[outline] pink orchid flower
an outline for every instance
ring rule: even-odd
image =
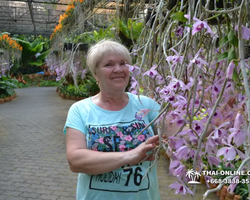
[[[233,71],[235,67],[235,65],[233,61],[231,61],[227,69],[226,77],[231,79],[233,74]]]
[[[183,35],[183,31],[184,31],[183,27],[179,26],[175,29],[175,34],[178,38],[179,37]]]
[[[223,165],[225,165],[225,167],[231,168],[235,168],[235,167],[231,162],[227,162]]]
[[[157,79],[159,84],[164,84],[165,83],[164,78],[160,75],[158,75],[160,74],[156,75],[156,79]]]
[[[168,87],[164,86],[163,89],[162,88],[159,92],[162,99],[163,97],[165,101],[168,101],[170,97],[174,96],[174,92],[170,89]]]
[[[169,171],[172,173],[175,169],[179,167],[181,163],[179,162],[181,161],[176,160],[172,160],[169,167]]]
[[[190,154],[190,150],[187,146],[183,146],[181,147],[180,148],[176,150],[176,156],[179,160],[184,159],[185,160],[189,158],[190,158],[189,152]]]
[[[188,89],[183,81],[177,79],[171,76],[167,76],[167,78],[171,78],[172,79],[169,85],[168,84],[168,88],[172,88],[170,89],[175,90],[180,89],[184,91]]]
[[[250,36],[250,29],[242,25],[242,38],[248,40],[249,40]],[[238,31],[238,26],[237,27],[236,25],[235,30]]]
[[[183,56],[180,55],[175,49],[171,48],[171,50],[176,54],[173,56],[167,56],[166,60],[167,60],[168,63],[172,68],[176,66],[178,62],[179,63],[182,64],[183,60]]]
[[[202,30],[203,28],[207,29],[207,34],[208,32],[211,36],[215,36],[215,34],[212,30],[208,25],[207,23],[198,19],[194,17],[193,16],[193,20],[196,22],[193,24],[192,35],[193,35],[198,32]],[[190,19],[190,15],[184,15],[185,18]]]
[[[217,128],[214,128],[216,129],[212,132],[211,133],[209,136],[209,137],[213,135],[213,137],[210,137],[214,139],[222,137],[227,135],[227,131],[224,129],[227,128],[230,124],[230,122],[225,122],[223,123]],[[219,115],[218,118],[220,119],[224,119]]]
[[[181,183],[176,182],[170,185],[169,187],[173,189],[176,189],[175,194],[180,194],[184,195],[189,194],[194,195],[192,191],[183,183],[183,180],[182,182],[178,176],[177,177]]]
[[[190,60],[190,64],[189,64],[188,68],[194,64],[201,69],[201,70],[206,71],[205,67],[202,65],[204,65],[208,66],[209,64],[204,60],[203,60],[201,55],[199,54],[203,52],[203,49],[202,48],[198,50],[198,51],[192,60]]]
[[[244,117],[243,116],[239,111],[235,119],[234,123],[234,127],[229,129],[229,130],[231,133],[228,138],[228,141],[226,141],[230,144],[232,140],[232,138],[234,142],[237,147],[241,145],[242,145],[246,138],[246,133],[241,130],[240,129],[241,126],[244,120]]]
[[[218,166],[221,162],[221,160],[220,159],[213,156],[209,156],[207,157],[208,161],[208,162],[212,170],[213,170],[213,165]]]
[[[154,69],[158,66],[154,65],[153,65],[150,70],[144,73],[143,76],[147,75],[152,78],[153,78],[159,73]]]
[[[132,66],[132,65],[127,64],[125,65],[129,66],[129,71],[130,71],[132,76],[135,76],[139,74],[140,70],[140,68],[136,66]]]
[[[242,38],[248,40],[249,40],[250,36],[250,29],[246,27],[242,26]]]
[[[235,159],[236,155],[237,152],[239,156],[243,159],[247,158],[246,157],[244,153],[243,153],[239,150],[233,146],[229,144],[226,144],[230,147],[223,147],[220,149],[218,151],[216,156],[218,157],[222,155],[223,155],[226,160],[230,161]]]
[[[211,186],[209,184],[210,180],[214,179],[213,178],[209,176],[205,176],[204,174],[205,181],[207,188],[211,188]]]
[[[235,180],[239,180],[239,176],[237,176],[233,178],[232,181],[232,182],[227,189],[228,192],[233,193],[237,185],[237,181]]]
[[[173,171],[173,175],[176,176],[178,175],[180,178],[185,177],[186,173],[186,170],[185,165],[181,165],[179,166]]]
[[[208,138],[208,139],[205,145],[205,152],[209,154],[209,155],[213,155],[216,154],[217,149],[216,148],[216,143],[215,139],[211,138]]]
[[[133,77],[131,79],[131,85],[130,89],[136,89],[136,88],[138,84],[137,80]]]

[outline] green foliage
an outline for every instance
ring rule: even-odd
[[[236,59],[237,59],[236,52],[235,54],[234,47],[232,46],[229,51],[228,54],[228,60],[230,61]]]
[[[12,79],[5,77],[7,76],[2,76],[0,79],[0,94],[6,96],[10,96],[14,95],[15,91],[13,90],[18,87],[17,86],[18,81],[16,79]]]
[[[79,86],[79,89],[86,94],[88,94],[88,96],[91,96],[99,92],[99,88],[94,77],[92,75],[88,75],[90,76],[86,77],[85,82],[83,85]]]
[[[219,46],[221,47],[228,42],[228,36],[227,35],[225,36],[219,40]]]
[[[237,184],[237,185],[235,189],[235,194],[239,194],[241,196],[241,200],[247,200],[248,194],[249,194],[248,189],[248,185],[246,184],[241,183]],[[245,181],[247,178],[248,177],[245,177]]]
[[[228,37],[227,35],[229,43],[236,47],[238,47],[238,39],[232,30],[228,33]]]
[[[218,164],[220,165],[216,167],[216,170],[219,171],[236,171],[234,170],[236,169],[227,167],[222,163],[220,164]],[[220,174],[216,176],[213,178],[218,179],[223,179],[229,176],[227,175],[222,175]]]
[[[65,38],[65,42],[68,43],[93,43],[94,39],[93,34],[93,32],[85,32],[81,34],[74,36],[76,35],[70,35],[69,37]]]
[[[239,75],[238,74],[234,68],[232,79],[237,83],[241,82],[240,81]]]
[[[92,75],[88,75],[84,80],[84,82],[83,83],[78,85],[78,90],[76,86],[72,85],[71,84],[66,86],[62,85],[59,85],[58,87],[61,92],[66,95],[75,96],[75,97],[77,96],[86,98],[87,97],[92,96],[99,92],[99,88],[93,76]]]
[[[248,187],[246,183],[242,183],[243,182],[242,180],[247,180],[248,178],[248,176],[246,175],[241,175],[239,178],[241,181],[242,182],[238,184],[237,185],[235,189],[234,193],[237,194],[241,195],[241,199],[244,200],[246,200],[248,195]],[[238,163],[235,163],[235,168],[231,168],[227,167],[221,163],[215,170],[218,171],[232,171],[232,175],[236,170],[237,169],[238,169],[241,163],[240,162],[236,162]],[[217,179],[221,179],[221,180],[229,176],[227,175],[218,175],[213,178]],[[227,185],[229,185],[228,183]]]
[[[42,87],[46,87],[57,86],[60,84],[58,81],[48,80],[43,80],[39,82],[38,86]]]
[[[25,88],[30,86],[30,84],[26,83],[26,84],[21,82],[20,84],[18,81],[17,86],[19,88]]]
[[[124,21],[120,19],[114,23],[118,23],[119,31],[121,31],[126,38],[135,40],[135,41],[139,38],[143,28],[144,24],[144,23],[137,22],[132,20],[133,19],[128,19],[127,23]]]
[[[67,93],[65,94],[68,94],[72,96],[76,96],[80,95],[80,91],[78,91],[76,87],[73,85],[68,85],[66,89]]]
[[[22,57],[22,61],[24,66],[28,65],[35,66],[40,66],[44,64],[44,61],[47,55],[49,54],[50,50],[50,49],[48,50],[44,49],[45,43],[46,42],[43,42],[41,38],[36,39],[32,42],[29,42],[27,39],[23,38],[25,39],[13,38],[23,46]]]
[[[177,13],[173,13],[170,17],[175,20],[182,22],[186,22],[188,19],[183,16],[185,15],[184,12],[175,12]]]
[[[70,35],[70,36],[66,38],[66,42],[77,43],[85,43],[92,44],[103,39],[111,38],[115,38],[115,32],[112,30],[113,26],[111,26],[105,29],[99,29],[99,31],[95,30],[92,32],[85,32],[81,34],[76,36],[74,35]]]
[[[224,52],[220,54],[219,54],[217,59],[218,61],[218,62],[223,60],[227,58],[228,56],[228,52]]]
[[[95,31],[95,29],[93,32],[94,40],[97,41],[108,38],[115,38],[115,32],[112,30],[113,26],[112,26],[108,27],[108,28],[104,30],[105,29],[100,29],[99,31]]]
[[[31,86],[37,86],[39,82],[43,80],[43,77],[37,77],[33,79],[31,79],[26,75],[24,75],[23,78],[28,85]]]

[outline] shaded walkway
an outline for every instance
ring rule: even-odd
[[[0,104],[0,200],[38,200],[42,199],[55,200],[74,200],[77,176],[69,170],[65,152],[65,137],[62,132],[63,125],[64,125],[68,109],[76,101],[62,99],[55,93],[56,88],[44,88],[26,88],[16,90],[19,96],[11,102]],[[181,199],[181,197],[176,195],[167,188],[168,185],[174,182],[174,178],[166,175],[166,164],[162,159],[158,166],[159,172],[158,174],[160,182],[160,192],[163,200],[168,200]],[[198,190],[198,194],[194,199],[202,199],[202,195],[204,188]],[[218,197],[211,195],[210,199],[218,199]],[[186,200],[191,198],[184,197]]]
[[[71,199],[75,199],[75,193],[76,179],[77,175],[70,172],[66,159],[65,150],[65,137],[62,132],[63,124],[64,124],[68,109],[74,101],[70,100],[65,100],[59,97],[55,91],[57,88],[26,88],[17,90],[18,97],[11,102],[0,104],[0,200],[11,199],[23,200],[24,199],[50,199],[48,200],[59,199],[64,200]]]

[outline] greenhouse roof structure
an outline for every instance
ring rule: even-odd
[[[61,15],[66,11],[67,7],[71,0],[0,0],[0,32],[8,32],[12,34],[17,34],[40,35],[49,36],[53,33],[55,26],[58,22]],[[109,0],[107,0],[104,8],[99,8],[95,9],[95,14],[104,14],[111,13],[116,10],[114,4]]]
[[[0,0],[0,32],[7,32],[11,34],[39,35],[50,36],[53,32],[60,18],[60,15],[63,15],[67,9],[68,6],[71,2],[71,0]],[[112,15],[116,12],[117,6],[121,7],[125,6],[121,2],[121,0],[93,0],[94,7],[95,7],[92,11],[99,21],[102,21],[101,24],[103,24],[103,20],[109,21],[109,15]],[[96,19],[95,22],[90,20],[94,17],[88,19],[95,25]],[[92,0],[88,1],[91,2]]]
[[[59,16],[64,13],[70,0],[0,0],[0,32],[8,32],[12,34],[21,34],[36,35],[40,35],[49,36],[53,31],[59,19]]]

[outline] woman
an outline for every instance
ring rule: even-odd
[[[131,58],[129,52],[126,47],[116,42],[108,40],[104,40],[95,45],[89,50],[87,58],[87,63],[100,88],[100,93],[92,97],[85,99],[74,104],[70,108],[64,130],[66,135],[67,157],[71,171],[79,173],[77,188],[77,200],[138,200],[160,200],[158,182],[155,165],[146,175],[146,170],[151,166],[155,158],[152,154],[144,161],[149,151],[155,148],[159,141],[158,136],[154,136],[153,130],[153,126],[149,128],[136,138],[136,135],[156,117],[159,111],[159,106],[156,102],[149,98],[141,95],[139,101],[138,96],[124,92],[129,80],[129,68],[126,63],[131,64]],[[150,109],[150,112],[145,116],[141,114],[143,109]]]

